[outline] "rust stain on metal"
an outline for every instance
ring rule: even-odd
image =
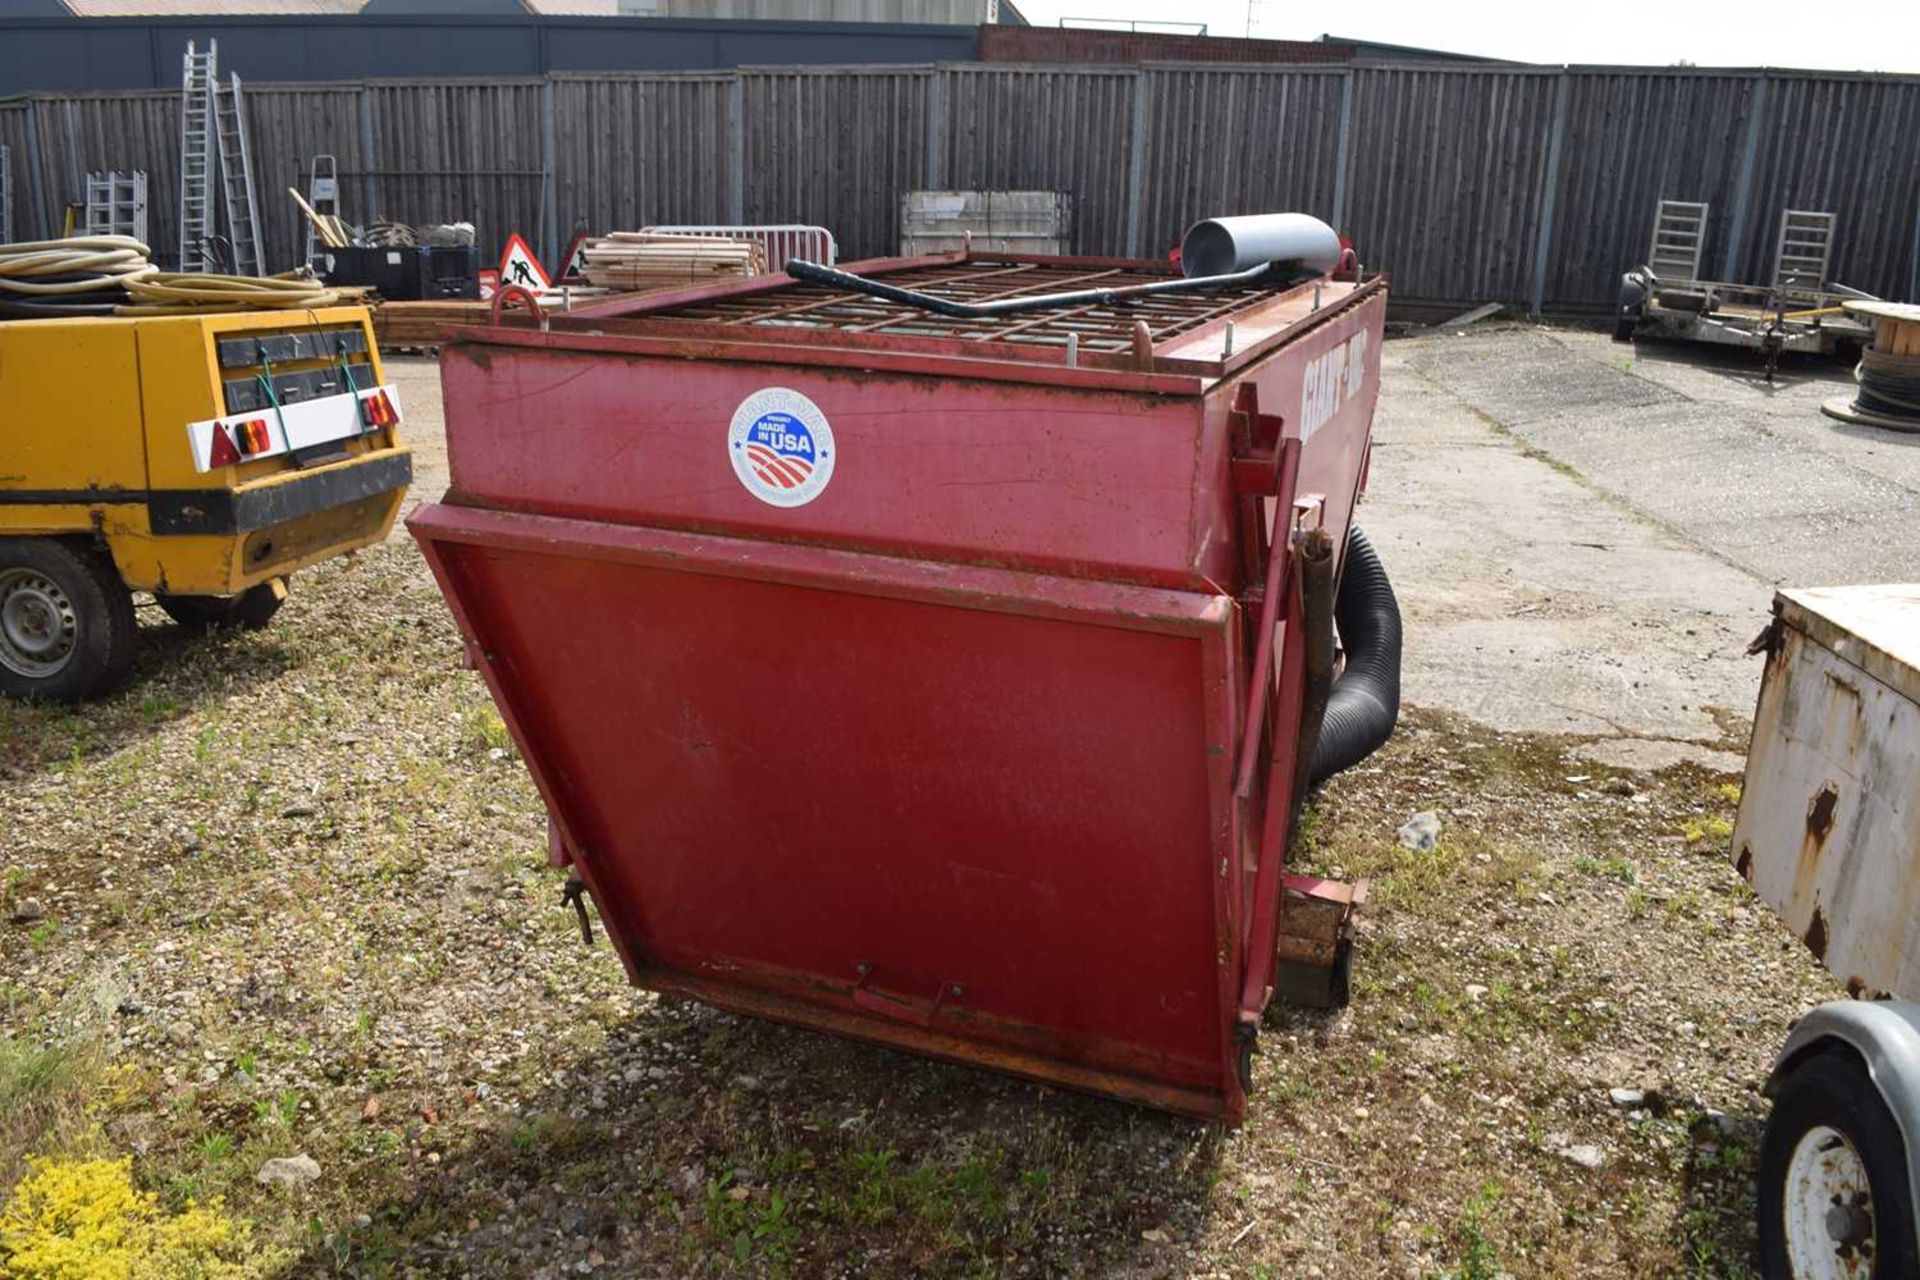
[[[1815,906],[1804,940],[1807,946],[1818,959],[1824,960],[1828,946],[1829,934],[1825,913],[1820,907]]]
[[[1809,805],[1807,821],[1807,832],[1816,847],[1823,844],[1832,829],[1838,798],[1837,788],[1830,782],[1822,787]]]
[[[1833,829],[1838,799],[1837,787],[1828,780],[1808,803],[1805,824],[1805,834],[1802,840],[1795,873],[1794,888],[1796,894],[1814,894],[1822,858],[1828,837]]]

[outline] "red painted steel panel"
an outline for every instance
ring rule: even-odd
[[[985,563],[1032,566],[1094,576],[1123,576],[1174,584],[1195,582],[1203,549],[1194,476],[1201,435],[1199,405],[1194,399],[1111,392],[1072,392],[980,380],[872,373],[848,369],[637,358],[582,359],[578,353],[536,348],[455,345],[442,352],[445,403],[465,407],[447,416],[454,500],[589,519],[840,543]],[[809,397],[830,425],[837,448],[832,479],[813,502],[788,510],[766,505],[737,481],[728,459],[727,423],[749,394],[784,387]]]
[[[1214,881],[1225,848],[1208,817],[1227,781],[1208,768],[1232,748],[1226,685],[1205,675],[1237,642],[1233,611],[1209,595],[1087,587],[1062,593],[1057,579],[1003,571],[929,572],[923,563],[791,547],[772,564],[750,543],[439,506],[415,518],[528,753],[592,882],[602,916],[635,967],[783,992],[831,1015],[873,1018],[852,995],[866,965],[869,988],[912,1009],[948,992],[934,1027],[1078,1065],[1218,1095],[1224,1035]]]

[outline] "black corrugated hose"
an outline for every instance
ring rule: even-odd
[[[1344,567],[1335,603],[1334,620],[1345,655],[1345,666],[1332,687],[1313,754],[1311,780],[1314,785],[1366,758],[1390,739],[1399,711],[1402,646],[1402,623],[1396,599],[1382,563],[1363,531],[1355,524],[1349,530]]]

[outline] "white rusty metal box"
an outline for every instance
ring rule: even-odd
[[[1920,997],[1920,584],[1784,590],[1777,595],[1744,786],[1731,846],[1738,870],[1852,992]]]

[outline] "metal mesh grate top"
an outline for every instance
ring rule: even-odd
[[[757,294],[692,303],[647,315],[648,320],[677,320],[760,329],[793,328],[1063,347],[1076,334],[1081,351],[1126,351],[1132,344],[1135,323],[1145,321],[1156,343],[1272,297],[1272,290],[1249,287],[1147,296],[1114,303],[1090,303],[989,318],[955,318],[829,286],[797,283]],[[977,259],[875,274],[886,283],[968,303],[1151,283],[1169,278],[1167,274],[1132,267],[1063,263],[1018,263]]]

